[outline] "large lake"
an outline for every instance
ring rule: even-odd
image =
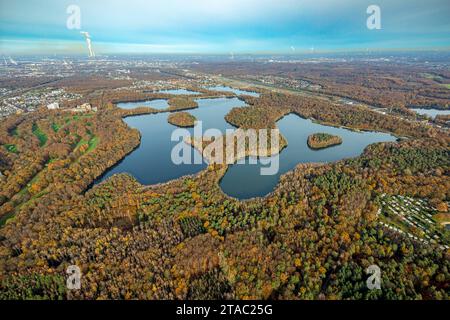
[[[432,118],[433,119],[438,115],[450,115],[450,110],[431,109],[414,108],[410,110],[412,110],[419,114],[424,115],[426,115]]]
[[[345,129],[321,125],[293,114],[289,114],[277,122],[281,133],[288,139],[288,145],[279,156],[279,170],[277,174],[269,176],[260,175],[261,164],[249,164],[247,158],[244,164],[237,164],[231,165],[219,184],[226,194],[241,199],[263,196],[271,192],[278,183],[280,175],[294,168],[298,163],[315,162],[329,162],[360,155],[366,146],[372,143],[397,140],[394,136],[385,133],[375,132],[358,132]],[[98,181],[102,181],[114,174],[126,172],[132,175],[141,183],[146,185],[160,183],[198,172],[206,168],[207,164],[203,161],[199,164],[186,164],[176,165],[172,162],[171,155],[173,147],[180,142],[171,140],[172,132],[177,128],[167,122],[168,112],[130,117],[123,119],[129,126],[138,129],[141,134],[141,143],[139,147],[103,175]],[[188,111],[202,122],[203,131],[212,128],[219,129],[223,133],[228,129],[235,128],[224,120],[225,115],[234,107],[247,106],[243,101],[237,98],[215,98],[213,99],[196,99],[199,108]],[[318,132],[336,134],[342,137],[343,143],[337,146],[320,150],[312,150],[307,145],[307,135]],[[132,103],[118,104],[118,106],[127,109],[132,108]],[[190,147],[193,156],[200,158],[198,151]],[[193,135],[194,128],[188,128],[186,133]],[[146,102],[136,102],[135,106],[142,106]]]
[[[281,175],[291,170],[299,163],[318,162],[330,162],[358,156],[362,153],[365,147],[373,143],[391,141],[395,141],[397,138],[389,134],[378,132],[358,132],[342,128],[327,126],[315,123],[308,119],[304,119],[294,114],[290,114],[281,119],[277,123],[281,133],[288,140],[288,145],[279,155],[279,170],[277,174],[273,175],[260,175],[261,164],[248,164],[248,158],[245,164],[236,164],[229,166],[228,171],[222,179],[220,185],[223,191],[229,195],[241,199],[246,199],[266,195],[272,191],[278,182]],[[344,140],[342,144],[328,148],[317,150],[310,149],[307,144],[307,139],[309,135],[320,132],[327,133],[340,136]]]
[[[207,167],[206,164],[175,165],[172,161],[171,156],[172,149],[178,142],[171,142],[172,131],[178,128],[172,125],[167,122],[168,112],[153,114],[129,117],[123,119],[130,127],[138,129],[141,134],[141,143],[139,147],[120,162],[104,174],[100,180],[100,182],[114,174],[126,172],[132,174],[141,184],[154,184],[168,181],[182,176],[196,173]],[[226,129],[233,129],[234,127],[227,123],[224,118],[227,113],[234,107],[246,106],[245,102],[236,98],[218,98],[214,99],[200,99],[196,100],[200,108],[189,110],[189,112],[202,122],[202,130],[204,131],[211,128],[215,128],[225,132]],[[129,109],[132,108],[132,103],[119,103],[117,107]],[[192,156],[200,157],[199,152],[191,147]],[[146,102],[134,102],[135,107],[146,105]],[[193,136],[193,127],[186,130]],[[151,101],[147,105],[152,105]]]

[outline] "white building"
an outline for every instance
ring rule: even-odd
[[[47,109],[52,110],[59,109],[59,103],[55,102],[47,105]]]
[[[77,105],[77,107],[75,108],[70,109],[70,111],[75,112],[91,112],[89,111],[97,112],[97,107],[92,107],[91,104],[87,103],[85,103],[81,105]]]

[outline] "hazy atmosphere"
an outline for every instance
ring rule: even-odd
[[[0,5],[0,28],[2,32],[0,43],[0,54],[19,54],[50,53],[77,54],[83,51],[84,40],[79,31],[88,31],[98,54],[126,53],[287,53],[342,50],[442,48],[450,46],[449,24],[450,4],[445,0],[420,1],[354,0],[335,1],[331,0],[306,1],[302,0],[282,0],[278,1],[258,0],[180,0],[80,1],[70,0],[20,1],[2,1]],[[369,30],[366,25],[368,5],[377,4],[381,10],[381,30]],[[66,23],[71,14],[66,11],[71,4],[80,8],[80,29],[69,29]]]

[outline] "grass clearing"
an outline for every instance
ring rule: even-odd
[[[88,149],[86,150],[86,154],[87,153],[95,149],[97,146],[99,142],[99,138],[97,136],[93,136],[89,141],[88,143],[89,145]]]
[[[89,140],[90,141],[83,140],[85,139],[80,139],[79,141],[74,148],[74,150],[76,150],[82,146],[87,144],[88,146],[85,152],[83,153],[87,153],[95,149],[97,146],[99,142],[99,138],[96,136],[91,136]]]
[[[56,134],[58,132],[61,126],[57,125],[59,124],[54,123],[53,122],[51,126],[53,130]]]
[[[83,145],[87,143],[87,141],[83,139],[80,139],[76,145],[74,147],[74,151],[81,147]]]
[[[6,144],[3,146],[7,149],[6,150],[12,153],[18,153],[18,150],[16,145],[12,144]]]
[[[7,221],[11,219],[15,216],[15,212],[13,211],[11,212],[10,212],[6,214],[0,218],[0,227],[1,227],[6,224]]]

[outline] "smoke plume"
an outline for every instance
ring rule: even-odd
[[[89,52],[89,57],[95,57],[95,54],[92,48],[92,45],[90,35],[88,32],[81,31],[80,33],[85,37],[86,42]]]

